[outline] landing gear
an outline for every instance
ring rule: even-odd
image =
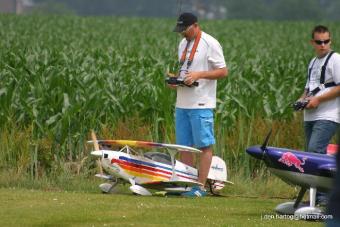
[[[113,179],[112,179],[110,183],[103,183],[99,185],[100,190],[101,188],[102,193],[114,193],[114,189],[118,184],[118,180],[119,179],[115,178]]]
[[[295,202],[288,202],[280,204],[275,208],[275,211],[280,214],[293,215],[296,219],[313,220],[318,220],[322,218],[323,212],[322,210],[315,206],[316,204],[316,188],[311,187],[309,190],[310,198],[309,206],[305,203],[301,203],[301,201],[307,189],[302,187]]]

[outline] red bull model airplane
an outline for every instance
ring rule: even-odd
[[[267,147],[267,145],[271,132],[270,132],[262,146],[253,146],[246,149],[246,152],[253,157],[258,159],[264,161],[269,170],[288,184],[299,186],[301,189],[295,201],[283,203],[277,206],[275,210],[281,214],[295,215],[297,218],[320,217],[319,215],[322,215],[322,210],[316,206],[316,192],[329,192],[332,188],[333,179],[336,172],[336,163],[334,155],[313,153],[298,151],[290,149],[273,147]],[[301,202],[305,193],[309,188],[309,206],[304,206]],[[333,144],[329,144],[329,150],[336,150],[337,146]]]
[[[99,186],[103,193],[110,193],[115,186],[119,183],[131,183],[130,189],[134,194],[143,195],[152,195],[151,190],[161,191],[167,193],[172,193],[179,194],[183,192],[190,191],[192,186],[201,186],[202,184],[197,181],[198,177],[198,170],[175,159],[177,151],[185,152],[200,153],[201,151],[195,148],[181,145],[128,140],[97,140],[95,134],[92,132],[92,141],[87,141],[94,145],[95,150],[90,153],[100,158],[99,162],[101,170],[101,174],[96,174],[96,176],[108,181]],[[212,161],[208,178],[208,184],[211,192],[214,194],[218,193],[226,184],[231,182],[227,181],[227,170],[225,162],[221,158],[214,156]],[[158,152],[154,149],[165,149],[169,154]],[[120,147],[120,150],[112,150],[113,147]],[[144,152],[146,148],[150,152]]]

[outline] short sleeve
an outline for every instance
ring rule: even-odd
[[[211,64],[213,68],[217,69],[226,67],[225,59],[224,57],[222,48],[220,44],[217,40],[213,40],[209,43],[208,60],[209,64]]]
[[[333,80],[335,84],[339,85],[340,83],[340,55],[336,53],[335,55],[334,53],[333,65],[332,69],[333,73]]]

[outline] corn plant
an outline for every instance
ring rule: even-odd
[[[51,169],[51,162],[58,160],[70,161],[80,159],[88,154],[84,148],[90,129],[94,129],[102,136],[106,127],[118,138],[123,121],[126,128],[145,128],[140,135],[132,133],[128,139],[143,138],[163,142],[174,142],[174,115],[175,92],[167,88],[164,82],[166,72],[175,70],[177,66],[177,45],[181,38],[172,31],[175,19],[145,19],[137,18],[54,16],[31,15],[27,16],[0,15],[0,126],[1,132],[12,135],[11,129],[26,132],[27,141],[31,144],[28,152],[18,151],[28,154],[31,164],[27,167],[33,176],[39,175],[39,168]],[[287,129],[299,132],[296,119],[301,120],[301,116],[294,114],[290,106],[302,93],[306,74],[306,65],[314,53],[308,43],[314,22],[288,22],[232,21],[221,20],[219,21],[201,21],[203,30],[215,36],[221,43],[230,73],[228,77],[218,82],[218,102],[216,110],[216,152],[227,160],[236,161],[237,166],[253,165],[243,151],[246,146],[260,141],[265,135],[269,127],[276,127],[284,122],[286,129],[281,128],[276,137],[289,136],[296,133],[285,133]],[[7,143],[1,146],[0,157],[9,157],[0,161],[0,168],[10,161],[14,166],[20,164],[8,155],[9,146],[16,147]],[[337,23],[328,23],[334,37],[340,37]],[[293,141],[289,145],[301,147],[302,138],[284,138]],[[288,144],[276,139],[277,146]],[[338,45],[335,38],[333,44],[335,50]]]

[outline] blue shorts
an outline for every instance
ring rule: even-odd
[[[192,146],[199,148],[203,148],[215,144],[214,132],[214,128],[213,109],[188,109],[176,108],[176,117],[175,115],[176,123],[176,143],[181,145]]]

